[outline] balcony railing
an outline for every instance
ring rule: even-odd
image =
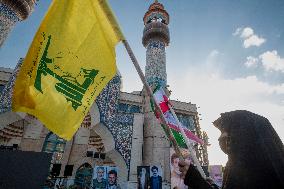
[[[147,45],[150,39],[154,38],[158,38],[162,40],[168,45],[169,41],[170,41],[170,37],[169,30],[166,24],[163,23],[158,21],[154,21],[146,25],[145,26],[143,33],[143,37],[142,42],[144,46],[148,46]]]

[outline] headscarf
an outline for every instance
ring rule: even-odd
[[[263,189],[284,188],[284,148],[282,142],[270,123],[266,118],[248,111],[242,110],[238,110],[230,112],[222,113],[220,118],[213,122],[215,126],[223,132],[227,132],[229,136],[229,146],[228,161],[225,170],[223,184],[223,189],[242,189],[246,188],[251,189]]]

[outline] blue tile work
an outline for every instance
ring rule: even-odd
[[[130,167],[131,151],[132,142],[133,124],[134,116],[135,115],[119,111],[118,112],[119,102],[120,88],[121,82],[120,78],[117,74],[108,84],[100,94],[96,100],[97,105],[100,112],[100,119],[103,124],[109,129],[113,136],[115,141],[115,149],[121,154],[125,161],[128,168]]]
[[[116,150],[120,153],[125,161],[128,168],[129,170],[130,166],[131,155],[132,139],[132,130],[133,126],[131,125],[129,125],[117,124],[116,127],[120,131],[114,134],[114,138],[116,139],[116,143],[115,146]]]
[[[117,123],[120,124],[121,124],[126,126],[131,125],[132,127],[134,119],[134,114],[124,113],[118,112],[117,115]]]
[[[13,89],[17,73],[18,73],[20,68],[22,64],[24,59],[21,58],[16,66],[16,67],[13,72],[12,75],[2,91],[0,95],[0,114],[9,111],[11,111],[12,103],[12,97]]]
[[[9,7],[2,3],[0,3],[0,46],[1,46],[7,37],[9,33],[15,24],[17,22],[21,20],[17,17],[17,16]]]
[[[165,87],[167,82],[166,65],[166,59],[165,46],[164,42],[162,42],[157,40],[153,40],[151,41],[150,41],[147,47],[146,56],[146,64],[145,73],[147,81],[151,86],[154,84],[160,85],[164,87]]]
[[[120,102],[118,106],[118,110],[119,112],[134,113],[141,113],[141,109],[142,107],[136,105],[121,103]]]
[[[118,100],[120,92],[120,87],[121,83],[120,78],[117,74],[108,84],[103,90],[97,98],[96,101],[97,104],[100,112],[100,118],[101,122],[105,124],[107,126],[109,125],[110,129],[116,122],[116,118],[118,106]]]
[[[177,116],[180,122],[187,128],[192,131],[196,131],[196,129],[194,121],[194,116],[191,115],[177,114]]]

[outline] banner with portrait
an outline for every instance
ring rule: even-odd
[[[221,188],[222,187],[223,177],[222,165],[210,165],[208,169],[209,169],[209,175],[213,180],[216,185]]]
[[[137,189],[149,189],[150,185],[150,166],[137,166]]]
[[[93,178],[93,189],[120,189],[120,188],[117,181],[118,174],[118,170],[116,166],[96,166],[94,167]]]
[[[153,189],[162,189],[162,169],[160,165],[152,165],[154,166],[150,166],[150,188]]]
[[[184,183],[184,181],[182,177],[181,176],[181,171],[180,173],[178,163],[179,163],[179,159],[178,155],[175,152],[173,148],[171,148],[170,151],[170,158],[171,176],[171,189],[174,189],[175,187],[179,189],[188,189],[188,188]],[[191,157],[190,159],[189,151],[186,149],[181,149],[183,156],[185,159],[185,161],[189,163],[192,162]]]
[[[93,176],[93,189],[106,189],[107,187],[107,166],[96,166],[94,167]]]

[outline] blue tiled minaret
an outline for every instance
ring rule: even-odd
[[[153,4],[151,4],[148,10],[145,14],[143,19],[145,27],[143,33],[143,37],[142,42],[146,49],[146,64],[145,73],[146,79],[148,83],[153,90],[155,86],[161,86],[165,88],[167,84],[166,61],[166,57],[165,48],[169,43],[170,39],[168,26],[169,22],[169,16],[163,5],[156,0]],[[161,166],[162,170],[163,182],[163,189],[166,189],[170,187],[170,144],[165,134],[155,116],[150,106],[150,100],[149,96],[145,94],[144,118],[143,157],[143,163],[145,166],[150,165],[157,165]]]
[[[146,54],[146,64],[145,73],[147,81],[151,87],[155,84],[158,85],[166,86],[167,82],[166,63],[166,55],[165,48],[169,43],[170,39],[168,26],[169,22],[169,16],[164,7],[164,6],[156,1],[155,3],[151,4],[148,10],[145,14],[143,19],[145,27],[143,33],[143,37],[142,42],[145,48],[147,49]]]

